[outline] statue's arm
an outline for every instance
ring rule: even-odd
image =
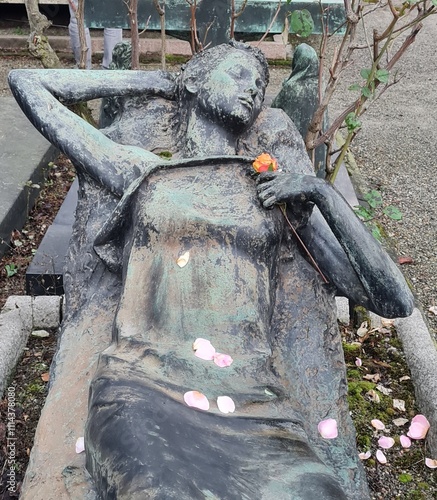
[[[162,95],[171,94],[173,90],[173,83],[167,74],[161,72],[93,71],[71,70],[13,70],[9,76],[9,84],[18,103],[33,125],[53,144],[70,158],[77,168],[81,169],[118,196],[122,195],[128,185],[146,169],[148,164],[160,160],[157,156],[140,148],[118,145],[63,105],[101,97],[107,97],[117,95],[137,95],[149,92]]]
[[[278,203],[284,203],[307,205],[315,204],[347,256],[348,263],[343,262],[344,265],[350,264],[355,273],[351,280],[358,279],[362,287],[355,287],[352,282],[343,284],[346,295],[356,303],[360,303],[380,315],[386,317],[402,317],[411,314],[414,304],[414,299],[403,276],[393,261],[358,218],[343,197],[328,182],[310,175],[271,172],[259,176],[258,193],[264,207],[269,208]],[[351,275],[348,271],[340,270],[339,282]],[[342,258],[340,255],[337,260],[337,265],[342,265]],[[332,240],[327,234],[326,241],[328,245]],[[329,253],[329,247],[322,250]],[[323,249],[323,241],[319,248]]]

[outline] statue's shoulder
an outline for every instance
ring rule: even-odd
[[[257,118],[252,128],[252,133],[262,136],[268,137],[269,141],[279,142],[288,142],[291,144],[301,146],[302,138],[294,123],[282,109],[264,107],[263,109]]]
[[[301,135],[292,121],[283,110],[274,108],[265,107],[261,112],[248,132],[240,139],[240,149],[239,154],[244,154],[250,156],[257,156],[265,151],[278,159],[283,168],[291,169],[294,171],[305,172],[312,172],[313,170]]]

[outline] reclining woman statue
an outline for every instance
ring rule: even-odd
[[[90,302],[114,315],[113,328],[91,384],[85,438],[87,468],[92,477],[100,499],[315,499],[368,498],[366,481],[358,459],[353,428],[346,401],[345,365],[336,321],[335,294],[341,294],[387,318],[411,314],[413,298],[400,272],[333,187],[314,176],[301,138],[292,123],[281,110],[262,107],[268,76],[267,62],[259,51],[234,42],[209,49],[193,57],[176,77],[163,72],[97,72],[50,70],[15,70],[10,75],[11,88],[22,109],[41,133],[73,161],[81,180],[81,196],[67,277],[72,283],[67,291],[67,323],[80,311],[91,311]],[[63,104],[110,96],[123,96],[119,116],[107,130],[98,131],[69,111]],[[225,368],[196,356],[192,344],[198,338],[208,339],[218,352],[228,354]],[[312,252],[329,284],[309,263],[293,237],[280,204]],[[251,163],[260,153],[268,153],[277,159],[281,170],[255,175]],[[337,420],[338,438],[330,440],[320,437],[317,423],[330,418]],[[222,414],[216,402],[220,396],[229,396],[235,404],[235,412]],[[200,409],[187,405],[190,392],[199,402]],[[111,275],[116,287],[102,286],[104,276]],[[113,291],[117,297],[115,314],[109,305]],[[154,153],[170,151],[173,157],[169,161]],[[73,286],[89,289],[80,295]],[[87,216],[83,216],[83,204],[88,204]]]

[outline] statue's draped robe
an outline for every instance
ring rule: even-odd
[[[334,292],[301,255],[279,209],[264,211],[257,198],[255,181],[243,165],[164,170],[136,183],[97,237],[96,250],[109,265],[122,270],[122,293],[114,324],[112,345],[102,353],[91,389],[86,435],[88,468],[107,498],[217,498],[343,498],[337,480],[346,492],[356,497],[366,491],[357,460],[353,428],[347,409],[344,360],[336,322]],[[281,160],[285,168],[309,172],[308,160],[293,126],[278,112],[265,110],[250,135],[241,142],[241,153],[269,152]],[[218,351],[231,355],[235,362],[224,369],[195,357],[192,344],[197,337],[208,338]],[[183,401],[184,392],[194,390],[204,393],[212,405],[207,413],[187,407]],[[336,418],[340,436],[334,441],[323,440],[317,432],[317,423],[326,418]],[[234,414],[222,415],[215,405],[217,396],[229,396],[237,403]],[[187,266],[180,268],[175,261],[186,251],[191,252]],[[296,154],[290,159],[283,155],[292,146]],[[273,128],[277,143],[268,136]]]

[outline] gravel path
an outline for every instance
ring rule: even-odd
[[[368,111],[362,118],[363,127],[352,147],[360,171],[370,188],[379,188],[383,194],[384,203],[397,205],[405,215],[400,223],[386,218],[382,221],[398,256],[410,256],[413,260],[412,264],[403,266],[403,271],[412,284],[422,309],[429,321],[430,330],[437,336],[437,317],[429,311],[429,307],[437,304],[437,205],[436,201],[437,185],[437,115],[436,111],[437,83],[437,59],[435,52],[437,41],[437,16],[426,21],[414,44],[399,62],[396,68],[402,77],[398,83],[387,91]],[[359,69],[369,66],[365,62],[366,51],[362,51],[332,102],[329,115],[333,118],[353,96],[347,89],[350,84],[359,81]],[[10,69],[18,67],[38,67],[38,62],[30,57],[0,56],[0,95],[8,95],[7,76]],[[273,68],[269,92],[274,95],[279,89],[282,81],[289,73],[289,69]],[[387,22],[387,16],[380,12],[377,20],[380,30]],[[73,67],[70,60],[62,62],[67,67]]]
[[[382,220],[398,256],[410,256],[414,262],[401,268],[411,283],[433,334],[437,336],[437,316],[429,312],[429,307],[437,304],[437,116],[436,110],[437,86],[437,15],[427,19],[415,42],[401,59],[395,68],[399,71],[400,81],[389,89],[362,117],[363,126],[353,145],[352,149],[360,170],[370,187],[381,189],[385,203],[397,205],[403,213],[403,220],[399,222],[392,221],[386,217]],[[344,83],[341,91],[333,103],[332,110],[340,109],[349,85],[361,79],[352,77]],[[356,72],[369,65],[359,59],[355,64]],[[377,15],[380,30],[387,18],[382,14]]]

